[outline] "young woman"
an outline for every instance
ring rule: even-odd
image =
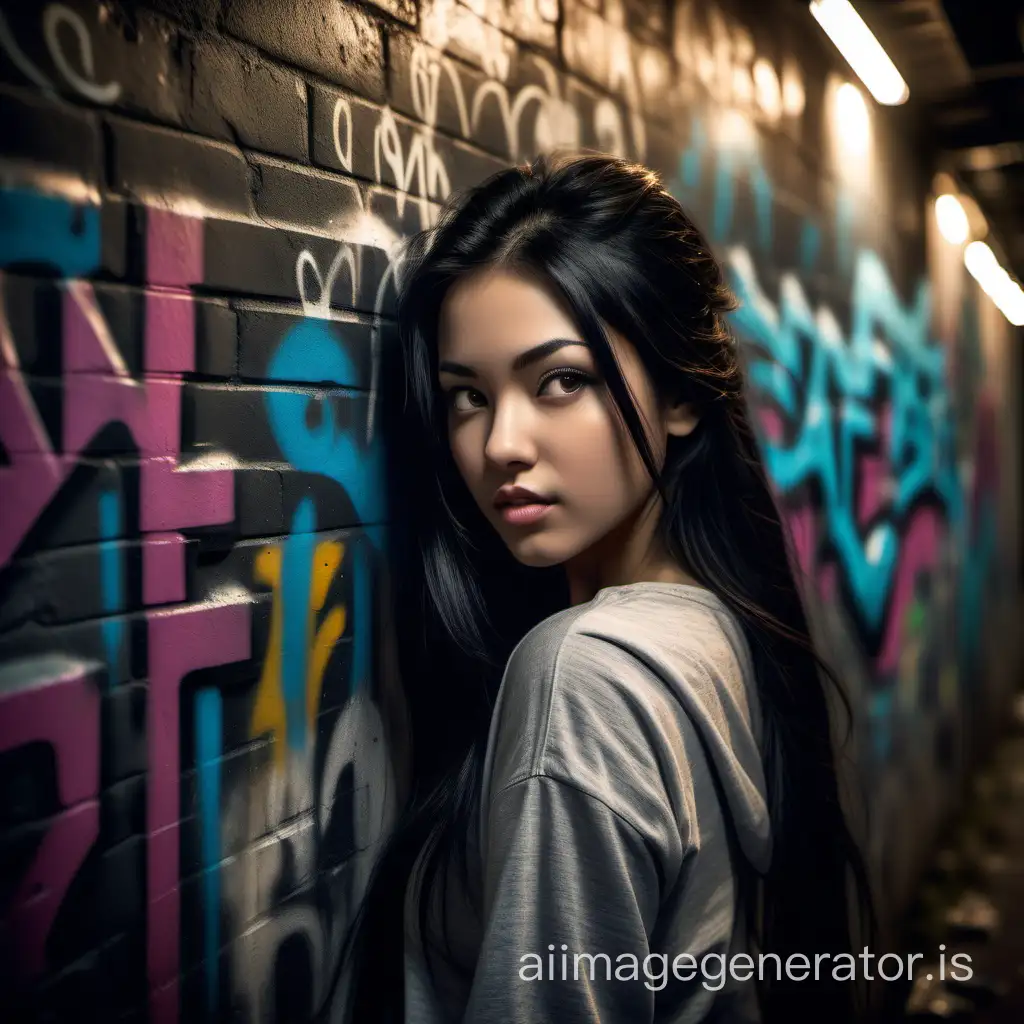
[[[394,496],[399,656],[412,727],[412,798],[377,867],[357,924],[353,1021],[639,1024],[643,1022],[853,1020],[856,988],[814,957],[851,951],[850,880],[872,922],[864,868],[840,806],[826,692],[745,405],[743,377],[725,317],[733,302],[709,245],[654,174],[613,158],[548,158],[498,174],[445,209],[438,226],[409,246],[398,316],[403,366]],[[805,980],[784,966],[790,953],[806,955],[813,970]]]

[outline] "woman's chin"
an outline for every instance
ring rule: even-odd
[[[506,544],[510,552],[517,561],[526,566],[537,568],[546,568],[563,563],[567,557],[564,551],[549,542],[545,543],[543,538],[535,537],[514,541],[506,540]]]

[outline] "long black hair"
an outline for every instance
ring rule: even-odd
[[[406,808],[378,860],[347,948],[357,953],[350,1003],[356,1021],[401,1021],[403,902],[413,862],[426,849],[419,912],[421,934],[428,934],[425,909],[453,866],[466,878],[467,831],[479,805],[486,737],[503,669],[512,649],[531,627],[569,602],[563,570],[526,568],[516,562],[479,510],[455,467],[448,444],[446,410],[437,384],[437,335],[440,306],[455,281],[496,265],[544,282],[567,306],[662,497],[660,536],[681,567],[718,596],[739,620],[749,645],[764,719],[763,756],[773,836],[772,865],[763,877],[738,858],[739,897],[755,951],[780,955],[851,952],[855,925],[875,932],[866,868],[841,806],[825,679],[835,685],[848,717],[850,702],[814,650],[783,530],[749,420],[741,362],[725,316],[736,304],[708,243],[654,173],[619,159],[591,155],[548,157],[498,173],[445,206],[436,227],[413,238],[405,254],[398,307],[399,371],[384,376],[402,383],[383,407],[392,435],[393,573],[397,575],[395,625],[411,729],[411,791]],[[689,436],[670,439],[661,471],[605,334],[609,326],[631,341],[663,396],[695,404],[700,422]],[[771,968],[758,986],[765,1024],[816,1015],[833,1023],[855,1019],[859,999],[850,983],[833,983],[827,966],[821,981],[777,984]]]

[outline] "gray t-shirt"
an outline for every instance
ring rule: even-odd
[[[754,983],[722,975],[722,958],[747,951],[724,815],[731,815],[742,852],[760,872],[769,866],[771,842],[760,748],[760,714],[747,647],[735,618],[712,593],[693,586],[646,582],[603,589],[589,602],[555,614],[531,630],[515,648],[503,677],[488,740],[478,832],[471,836],[468,888],[453,871],[447,888],[447,933],[454,965],[433,956],[434,982],[427,973],[415,913],[416,871],[406,895],[405,1024],[514,1024],[758,1022]],[[436,899],[428,925],[433,936],[441,906]],[[479,899],[480,917],[470,909],[469,891]]]

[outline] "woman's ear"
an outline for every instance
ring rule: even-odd
[[[669,405],[664,414],[664,422],[667,433],[671,436],[679,437],[689,435],[695,428],[699,420],[699,414],[697,408],[693,403],[680,401]]]

